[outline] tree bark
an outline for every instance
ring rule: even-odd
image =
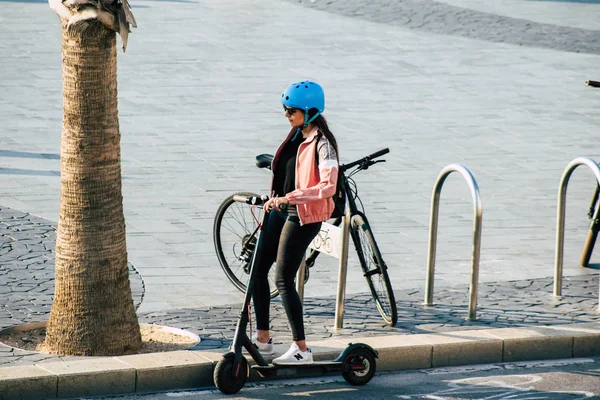
[[[131,292],[127,263],[125,224],[123,210],[121,182],[120,138],[117,103],[116,48],[116,34],[97,21],[91,20],[83,31],[67,30],[65,20],[62,23],[63,123],[61,143],[61,195],[56,247],[56,267],[55,294],[47,329],[45,348],[59,354],[110,356],[137,352],[141,346],[141,336]]]

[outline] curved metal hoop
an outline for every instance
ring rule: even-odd
[[[433,293],[437,237],[440,195],[443,184],[448,176],[453,172],[459,172],[467,182],[470,188],[473,200],[474,212],[472,258],[471,277],[469,296],[468,319],[472,320],[476,320],[476,307],[477,303],[480,253],[482,222],[482,206],[478,186],[474,177],[470,171],[465,167],[459,164],[450,164],[441,171],[433,188],[430,219],[429,241],[426,284],[425,301],[424,305],[429,306],[433,304]]]
[[[566,200],[567,188],[569,180],[574,170],[581,165],[586,165],[591,169],[600,185],[600,166],[592,159],[585,157],[578,157],[570,162],[564,171],[560,182],[558,196],[557,224],[556,233],[555,266],[554,292],[554,296],[561,296],[562,290],[563,259],[565,218]]]

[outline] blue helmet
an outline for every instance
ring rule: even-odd
[[[318,83],[307,80],[291,84],[283,93],[281,97],[282,104],[288,107],[300,109],[305,111],[305,119],[304,126],[311,122],[320,114],[324,111],[325,105],[324,91]],[[317,109],[318,111],[309,121],[307,111],[313,108]]]
[[[316,108],[321,113],[324,111],[325,105],[324,91],[318,83],[311,81],[303,81],[301,82],[293,83],[282,93],[281,100],[282,104],[291,107],[301,109],[306,111],[312,108]]]

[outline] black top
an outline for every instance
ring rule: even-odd
[[[298,148],[303,141],[302,135],[297,135],[294,139],[288,142],[283,148],[280,154],[274,173],[274,191],[277,196],[285,196],[286,194],[295,190],[295,171]]]

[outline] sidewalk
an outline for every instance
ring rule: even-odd
[[[391,335],[376,337],[335,338],[312,342],[312,348],[316,361],[336,358],[349,342],[356,343],[360,342],[370,345],[378,352],[377,372],[477,364],[596,356],[600,355],[600,323],[545,327],[468,330],[438,334],[422,334],[410,336]],[[214,365],[222,357],[220,351],[184,351],[58,362],[39,363],[35,365],[5,368],[5,374],[0,376],[0,400],[21,399],[62,398],[152,392],[212,386],[212,376]],[[282,353],[287,349],[287,345],[275,345],[276,352]],[[251,372],[250,380],[258,380],[257,374]]]
[[[311,8],[353,4],[351,0],[302,4],[296,2],[247,0],[167,2],[136,0],[132,6],[140,27],[132,33],[127,53],[119,55],[119,112],[122,137],[123,191],[129,260],[144,278],[143,312],[229,305],[240,301],[239,292],[218,273],[212,240],[212,222],[220,201],[235,191],[267,192],[269,173],[254,167],[254,155],[273,151],[288,130],[278,102],[281,90],[296,78],[320,80],[327,92],[327,117],[339,143],[342,162],[348,162],[387,146],[391,150],[385,161],[356,176],[362,200],[387,263],[392,267],[391,282],[398,290],[424,286],[431,191],[438,172],[449,163],[460,163],[470,168],[481,190],[483,217],[480,278],[487,282],[542,278],[552,275],[558,183],[564,169],[571,159],[582,155],[600,159],[595,140],[600,127],[600,95],[583,84],[597,74],[600,57],[594,53],[568,51],[583,41],[579,27],[564,32],[533,24],[545,32],[546,49],[514,43],[522,36],[513,30],[512,20],[499,16],[491,24],[465,9],[474,37],[435,32],[438,26],[463,31],[463,23],[454,14],[434,13],[442,4],[431,0],[360,2],[374,19],[365,21],[358,13],[341,15]],[[0,204],[56,222],[59,205],[59,156],[61,121],[60,33],[57,18],[44,1],[2,0],[0,6],[3,15],[12,15],[0,25],[0,54],[0,120],[5,121],[0,132]],[[468,283],[472,238],[472,200],[463,180],[452,174],[443,187],[440,211],[436,287]],[[581,274],[577,261],[588,225],[587,209],[594,186],[593,177],[583,167],[575,172],[569,187],[564,275]],[[305,296],[335,295],[337,267],[322,258]],[[364,280],[356,268],[348,271],[348,293],[364,292]],[[399,24],[402,10],[414,3],[420,27]],[[502,44],[485,39],[501,29]]]
[[[369,295],[354,295],[347,299],[343,331],[333,330],[335,298],[311,298],[305,300],[307,339],[317,360],[335,358],[347,344],[361,342],[371,345],[379,352],[378,371],[387,371],[514,361],[600,356],[600,316],[597,311],[597,274],[564,279],[564,298],[556,299],[551,295],[552,281],[547,279],[481,285],[477,321],[465,321],[468,288],[464,286],[439,290],[435,297],[436,306],[422,307],[423,294],[421,290],[395,292],[399,310],[399,323],[393,328],[383,326]],[[59,357],[39,354],[0,346],[0,400],[58,398],[149,392],[212,386],[212,373],[215,364],[230,345],[239,308],[238,304],[225,307],[143,314],[139,315],[140,322],[178,327],[198,334],[202,338],[199,344],[185,351],[146,354],[117,357]],[[283,353],[289,345],[289,330],[281,304],[275,300],[272,331],[277,354]]]
[[[569,185],[563,299],[552,297],[557,192],[560,176],[570,160],[581,155],[599,159],[598,144],[600,94],[582,85],[598,73],[600,45],[597,39],[600,6],[593,4],[554,5],[513,0],[380,1],[242,0],[166,1],[136,0],[132,6],[140,27],[130,36],[127,54],[119,54],[119,105],[122,140],[124,202],[131,283],[140,321],[186,329],[202,337],[199,344],[188,351],[109,358],[56,357],[0,346],[0,399],[84,396],[212,385],[211,368],[231,342],[242,296],[221,273],[212,247],[212,219],[221,200],[234,191],[266,192],[269,176],[253,167],[254,155],[274,150],[286,130],[277,101],[282,88],[298,77],[319,80],[327,89],[327,116],[340,144],[343,163],[387,146],[392,150],[386,162],[357,177],[363,201],[389,269],[399,309],[399,322],[394,328],[384,327],[358,268],[349,267],[344,331],[333,331],[337,262],[320,260],[305,289],[305,316],[309,343],[318,357],[331,357],[349,341],[365,341],[380,351],[379,371],[500,361],[600,355],[600,315],[598,311],[598,263],[584,269],[576,264],[589,222],[585,216],[594,185],[591,173],[577,171]],[[54,241],[59,195],[59,159],[61,108],[60,36],[58,20],[45,1],[0,0],[0,121],[0,329],[48,318],[53,291]],[[449,178],[442,193],[434,307],[422,307],[431,188],[439,171],[449,163],[462,163],[472,171],[480,187],[484,213],[477,321],[466,321],[472,226],[471,197],[460,179]],[[273,334],[280,352],[290,341],[289,332],[280,302],[273,301]]]
[[[423,307],[424,289],[395,290],[400,321],[392,328],[383,324],[369,293],[348,294],[345,304],[344,330],[334,330],[335,297],[309,297],[304,300],[307,339],[318,359],[335,357],[347,342],[365,342],[380,351],[379,371],[522,360],[592,356],[600,356],[600,315],[597,310],[598,274],[588,274],[563,278],[563,298],[554,298],[552,291],[553,280],[549,278],[479,284],[478,320],[467,321],[468,285],[438,288],[434,293],[434,307]],[[238,302],[230,305],[139,313],[140,322],[185,329],[201,337],[200,343],[185,351],[118,357],[61,357],[15,349],[0,345],[0,400],[19,399],[58,398],[181,389],[212,385],[212,368],[231,343],[240,306]],[[6,283],[0,293],[0,330],[25,323],[45,321],[49,314],[53,289],[53,245],[55,226],[38,217],[6,208],[0,208],[0,235],[4,240],[0,248],[0,275]],[[272,306],[272,332],[278,352],[284,352],[290,340],[286,316],[279,300],[275,299]],[[139,273],[130,264],[130,274],[135,302],[139,306],[143,300],[144,286]]]

